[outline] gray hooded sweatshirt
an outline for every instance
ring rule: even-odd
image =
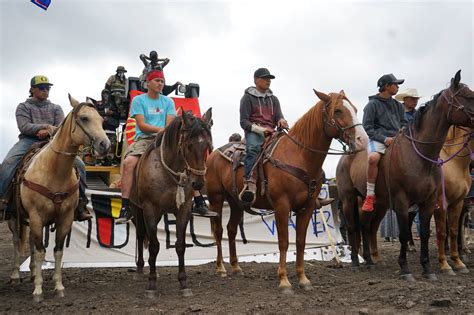
[[[240,103],[240,125],[246,132],[251,131],[252,124],[256,124],[263,127],[267,127],[274,130],[277,124],[280,119],[284,118],[283,116],[278,98],[274,95],[270,89],[269,89],[264,93],[259,92],[255,87],[248,87],[245,91]]]
[[[405,111],[403,105],[393,98],[387,99],[383,98],[378,95],[369,96],[369,103],[364,107],[363,126],[370,140],[374,140],[383,143],[387,137],[394,137],[401,128],[406,126],[408,122],[405,117]]]
[[[26,137],[36,138],[36,134],[39,130],[44,129],[49,125],[58,126],[64,120],[64,112],[60,106],[52,103],[48,100],[44,101],[37,101],[33,98],[28,98],[25,102],[21,103],[17,106],[16,113],[17,126],[20,131],[19,139]]]

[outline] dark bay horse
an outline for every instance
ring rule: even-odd
[[[193,190],[199,190],[203,187],[206,168],[205,160],[208,152],[212,149],[211,123],[212,113],[210,108],[201,119],[193,116],[191,112],[182,111],[182,116],[176,118],[165,128],[163,132],[158,134],[156,140],[141,157],[137,166],[130,198],[132,202],[132,208],[136,215],[138,254],[137,266],[139,272],[143,272],[143,243],[146,237],[149,241],[149,264],[150,270],[147,294],[152,295],[156,293],[156,259],[160,246],[157,236],[157,225],[165,212],[174,214],[176,218],[176,250],[179,262],[179,268],[178,279],[184,296],[192,295],[191,290],[187,288],[184,258],[186,229],[191,215]]]
[[[14,281],[19,279],[19,262],[20,248],[26,241],[25,228],[25,219],[29,217],[31,261],[30,267],[32,275],[34,275],[34,300],[38,302],[43,300],[42,278],[42,265],[46,252],[43,241],[43,227],[54,222],[56,230],[56,237],[54,250],[55,264],[54,278],[56,295],[60,297],[64,297],[64,289],[61,272],[64,241],[71,228],[79,198],[79,180],[74,168],[74,160],[78,152],[80,145],[88,145],[93,147],[96,154],[103,155],[107,153],[111,145],[102,127],[102,118],[91,103],[80,103],[69,95],[69,99],[73,109],[66,117],[50,142],[45,146],[32,158],[20,183],[16,188],[20,190],[16,203],[19,216],[10,220],[9,226],[13,234],[15,253],[14,270],[10,278]]]
[[[301,117],[289,131],[287,135],[282,137],[272,156],[277,161],[301,170],[306,180],[297,177],[282,169],[275,167],[273,163],[264,163],[264,172],[268,182],[268,198],[260,194],[261,182],[259,178],[257,193],[257,199],[253,206],[260,209],[273,209],[275,214],[280,254],[278,273],[280,282],[279,287],[285,293],[292,293],[291,285],[288,279],[286,267],[286,259],[289,242],[288,235],[288,226],[290,211],[296,211],[296,237],[297,255],[296,268],[300,286],[306,290],[311,290],[311,284],[304,272],[304,253],[308,224],[315,208],[316,200],[322,184],[322,165],[328,151],[332,139],[337,138],[349,145],[351,151],[363,149],[367,144],[367,135],[357,120],[356,109],[347,98],[343,92],[327,94],[315,91],[320,101]],[[227,227],[230,251],[230,261],[233,272],[239,273],[242,271],[238,263],[235,240],[238,225],[242,218],[243,210],[238,203],[238,197],[233,193],[232,164],[220,155],[216,150],[209,157],[207,163],[206,184],[210,207],[215,212],[222,213],[223,202],[227,200],[231,210],[231,214]],[[226,275],[221,246],[223,229],[221,215],[211,221],[213,234],[217,245],[217,271],[222,277]],[[243,167],[239,167],[236,176],[236,182],[239,192],[243,186]],[[316,191],[311,195],[308,183],[311,178]]]
[[[442,168],[445,188],[444,199],[446,208],[441,207],[435,210],[435,216],[438,241],[438,257],[441,271],[452,275],[455,274],[447,261],[446,254],[446,238],[449,234],[449,241],[450,256],[454,266],[454,270],[463,273],[470,272],[460,258],[458,244],[458,239],[459,223],[464,201],[470,189],[471,183],[470,169],[471,155],[474,149],[474,140],[472,140],[472,129],[468,129],[455,127],[451,127],[444,146],[440,153],[440,158],[444,160],[451,158]],[[443,191],[440,189],[439,205],[443,205]]]
[[[393,144],[389,146],[379,165],[379,172],[376,183],[376,203],[374,212],[361,212],[360,221],[362,225],[364,249],[364,256],[369,264],[373,264],[371,254],[375,262],[381,259],[378,252],[377,243],[377,230],[388,208],[394,209],[396,213],[400,231],[399,237],[401,245],[398,261],[401,268],[400,277],[408,281],[413,281],[414,279],[409,269],[406,257],[407,245],[409,239],[408,208],[414,204],[418,204],[419,210],[421,233],[420,237],[421,241],[420,259],[423,269],[423,276],[432,280],[438,279],[432,271],[429,261],[428,245],[430,220],[433,214],[438,192],[438,188],[441,182],[441,175],[438,158],[451,125],[458,125],[470,128],[474,127],[474,92],[460,82],[461,76],[459,70],[446,90],[442,91],[416,113],[414,122],[396,136]],[[370,244],[370,254],[367,252]],[[359,264],[353,260],[353,265]]]

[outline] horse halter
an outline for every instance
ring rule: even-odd
[[[205,166],[204,165],[204,169],[199,170],[199,169],[192,168],[186,158],[184,151],[183,140],[184,136],[184,132],[186,132],[191,130],[191,128],[183,128],[185,127],[181,128],[180,133],[178,145],[178,152],[180,152],[183,159],[186,165],[186,170],[193,174],[197,176],[203,176],[205,175],[207,171],[207,167]],[[206,147],[208,150],[212,150],[212,144],[207,141]]]
[[[357,123],[346,127],[343,127],[338,124],[334,118],[329,119],[329,115],[326,109],[331,105],[331,101],[324,104],[323,109],[323,130],[325,134],[329,137],[329,136],[326,130],[326,125],[336,129],[338,133],[338,137],[334,138],[340,142],[343,147],[344,152],[351,152],[346,150],[346,145],[350,146],[354,141],[353,137],[347,133],[347,131],[358,126],[362,125],[361,123]],[[347,100],[352,106],[352,103],[344,96],[338,94],[336,101],[342,96],[342,100]],[[349,139],[349,144],[345,142],[344,138]]]
[[[456,110],[461,112],[466,115],[469,120],[470,120],[471,124],[474,124],[474,113],[468,112],[465,107],[466,106],[462,105],[456,97],[460,92],[464,90],[467,86],[463,84],[461,88],[457,91],[454,93],[451,92],[451,88],[446,89],[442,94],[443,98],[445,99],[448,104],[449,109],[448,112],[447,116],[447,120],[452,123],[452,120],[449,118],[453,116],[452,115],[453,108]],[[449,94],[448,96],[445,94]]]

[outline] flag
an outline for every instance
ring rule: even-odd
[[[51,2],[51,0],[32,0],[30,1],[39,7],[45,10],[47,10]]]

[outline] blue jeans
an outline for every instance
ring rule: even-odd
[[[17,167],[21,159],[34,143],[38,142],[40,140],[33,138],[21,138],[9,151],[6,156],[3,162],[0,166],[0,198],[2,198],[6,192],[7,189],[14,176]]]
[[[246,145],[246,155],[244,160],[245,176],[246,179],[250,178],[251,172],[254,165],[258,156],[261,151],[261,147],[265,140],[263,136],[254,132],[250,132],[246,131],[245,133]]]
[[[9,151],[6,156],[3,162],[0,166],[0,198],[2,198],[6,192],[7,189],[15,174],[18,165],[21,159],[24,155],[31,147],[35,143],[40,141],[34,138],[21,138]],[[74,163],[78,169],[80,177],[85,183],[86,177],[85,164],[76,156]],[[80,188],[81,196],[85,194],[85,187],[81,182]]]

